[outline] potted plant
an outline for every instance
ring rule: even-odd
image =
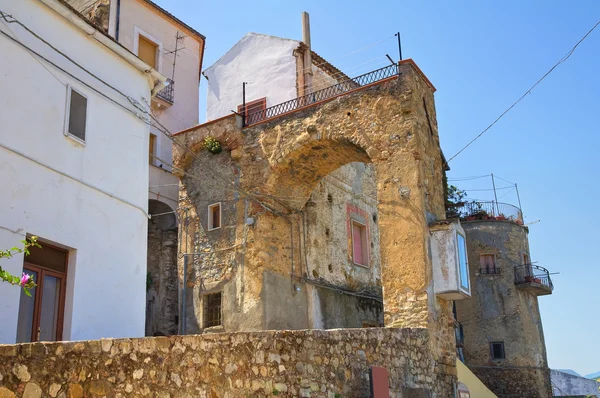
[[[525,282],[529,283],[533,282],[534,279],[533,276],[527,275],[529,276],[525,276]]]

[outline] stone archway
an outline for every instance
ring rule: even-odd
[[[298,289],[293,279],[302,276],[301,241],[298,226],[301,222],[301,211],[314,187],[323,177],[339,167],[352,162],[372,163],[376,173],[377,199],[385,320],[385,327],[398,328],[415,327],[433,329],[435,347],[452,358],[454,350],[448,319],[451,315],[449,302],[435,297],[433,290],[429,223],[445,218],[442,180],[443,164],[435,120],[432,86],[413,63],[407,62],[400,65],[400,75],[342,96],[260,124],[241,129],[234,117],[223,118],[183,133],[178,138],[179,142],[196,153],[175,147],[175,162],[179,168],[184,186],[187,178],[205,179],[218,177],[207,161],[197,160],[211,155],[202,150],[203,139],[209,135],[217,139],[230,151],[218,155],[238,176],[231,186],[231,198],[245,201],[247,206],[234,207],[237,220],[229,237],[244,247],[243,261],[246,277],[252,280],[244,285],[255,294],[244,300],[260,302],[268,292],[287,282],[283,278],[292,278],[291,289]],[[289,301],[289,308],[302,305],[293,292],[289,296],[273,297],[275,301]],[[268,319],[269,315],[257,305],[252,316]],[[263,278],[266,269],[282,277],[268,281]],[[194,207],[189,191],[182,196],[184,204]],[[215,237],[213,244],[217,246],[231,246],[232,240],[222,243]]]
[[[147,281],[146,326],[146,336],[177,334],[178,321],[178,289],[177,266],[177,240],[178,228],[176,215],[169,205],[163,202],[149,199],[149,215],[155,215],[149,219],[148,226]]]

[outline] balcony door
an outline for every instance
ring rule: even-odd
[[[29,255],[25,257],[23,272],[27,273],[32,275],[37,286],[30,290],[31,296],[26,295],[23,291],[21,293],[17,331],[17,343],[41,341],[58,341],[62,339],[67,263],[67,252],[42,243],[42,248],[32,248]]]

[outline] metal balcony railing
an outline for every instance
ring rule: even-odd
[[[161,91],[157,93],[157,96],[163,100],[171,104],[173,104],[174,100],[174,81],[170,79],[167,79],[168,85],[161,90]]]
[[[501,220],[512,221],[521,225],[523,224],[523,216],[521,210],[517,207],[510,204],[492,201],[488,202],[478,201],[474,201],[470,202],[466,202],[459,205],[450,207],[446,212],[447,218],[459,218],[464,221],[485,220]]]
[[[399,74],[399,68],[398,64],[393,64],[342,82],[337,84],[291,100],[269,107],[265,109],[250,113],[245,118],[244,125],[249,126],[274,117],[290,112],[317,102],[325,100],[350,91],[382,80]]]
[[[480,268],[479,272],[481,276],[482,275],[497,275],[501,273],[501,269],[498,267],[487,267],[485,268]]]
[[[531,264],[527,264],[523,265],[515,266],[514,270],[515,272],[515,285],[530,284],[535,285],[535,284],[544,286],[552,291],[554,287],[549,272],[546,268]]]

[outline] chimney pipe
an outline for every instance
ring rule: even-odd
[[[306,12],[302,12],[302,39],[303,43],[308,47],[304,54],[303,62],[304,80],[304,95],[308,94],[312,92],[312,74],[313,76],[312,65],[311,40],[310,33],[310,23],[309,14]]]

